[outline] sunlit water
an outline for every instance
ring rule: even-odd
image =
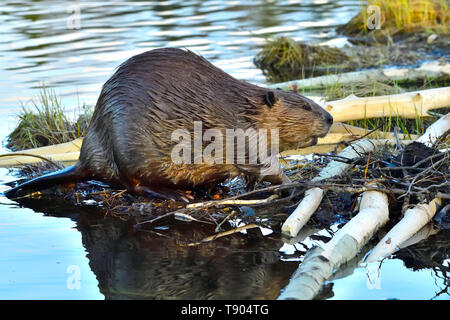
[[[330,1],[325,0],[245,1],[46,1],[17,0],[0,3],[0,112],[2,118],[0,136],[3,140],[15,125],[21,105],[27,105],[43,85],[54,88],[65,106],[72,108],[83,103],[94,104],[102,85],[121,62],[134,55],[154,48],[170,46],[189,49],[202,55],[216,65],[237,78],[260,84],[265,82],[263,75],[253,64],[252,60],[267,37],[286,34],[309,43],[327,43],[341,47],[347,40],[334,32],[336,26],[349,20],[359,9],[360,0]],[[128,298],[213,298],[276,299],[299,262],[281,258],[289,248],[277,237],[256,243],[242,238],[219,241],[202,248],[178,248],[173,241],[157,235],[137,235],[125,224],[119,224],[76,208],[62,209],[55,213],[43,208],[28,209],[19,207],[14,203],[0,196],[0,299],[81,299]],[[412,272],[395,259],[384,263],[382,287],[374,288],[367,287],[364,268],[358,268],[347,276],[335,281],[334,298],[342,299],[433,298],[444,284],[429,271]],[[0,179],[4,182],[12,180],[6,169],[0,169]],[[208,236],[209,230],[196,230]],[[169,226],[175,234],[178,226]],[[449,295],[440,295],[441,300]]]

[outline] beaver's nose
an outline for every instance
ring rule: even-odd
[[[333,116],[332,118],[331,114],[327,113],[326,117],[325,118],[326,122],[330,125],[334,124],[333,123]]]

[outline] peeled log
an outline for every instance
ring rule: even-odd
[[[82,144],[83,138],[79,138],[72,141],[65,143],[43,147],[30,149],[25,150],[7,154],[9,156],[0,158],[0,167],[10,167],[20,165],[36,163],[40,163],[42,160],[38,158],[27,156],[17,155],[18,153],[22,154],[24,153],[32,155],[38,155],[43,156],[50,159],[54,161],[69,162],[73,162],[77,161]]]
[[[400,246],[403,243],[416,233],[432,219],[441,204],[441,199],[435,198],[428,204],[420,204],[411,209],[409,209],[405,212],[404,216],[383,238],[375,247],[366,260],[367,263],[373,262],[390,255],[396,251]]]
[[[408,118],[424,117],[428,116],[427,111],[438,108],[450,106],[450,87],[437,88],[425,90],[392,95],[361,98],[352,95],[344,99],[325,103],[323,107],[333,116],[334,120],[338,122],[343,121],[358,120],[368,118],[374,118],[392,116],[398,116]]]
[[[24,152],[31,155],[29,156],[16,156],[13,158],[0,159],[0,167],[9,167],[22,165],[29,164],[36,164],[42,162],[43,160],[32,156],[34,155],[28,152]],[[73,152],[54,154],[50,154],[43,156],[46,158],[53,161],[71,163],[76,162],[79,157],[79,151],[75,151],[77,152]]]
[[[427,129],[423,135],[415,141],[420,142],[424,144],[429,147],[431,147],[437,139],[444,135],[444,134],[450,130],[450,112],[435,122],[430,126]]]
[[[285,221],[282,226],[282,233],[291,237],[295,237],[300,230],[308,221],[320,204],[324,194],[323,190],[319,188],[313,188],[305,191],[305,196],[291,215]],[[374,150],[376,146],[379,142],[374,142],[364,138],[349,146],[340,152],[339,156],[344,157],[349,159],[353,159]],[[312,181],[315,182],[334,177],[342,174],[353,165],[332,160]]]
[[[320,290],[324,282],[332,276],[334,270],[344,263],[352,259],[357,253],[368,241],[380,227],[384,225],[388,220],[389,215],[388,206],[388,199],[386,195],[377,191],[367,191],[363,193],[360,208],[360,212],[335,234],[335,236],[327,243],[309,250],[299,267],[291,278],[289,283],[278,298],[280,300],[290,299],[305,300],[310,300],[314,298]]]
[[[282,226],[282,233],[290,236],[291,237],[295,237],[303,226],[307,223],[311,216],[317,209],[320,204],[323,197],[324,191],[319,188],[311,188],[306,191],[304,197],[300,203],[291,215],[285,221]]]
[[[69,153],[73,152],[80,151],[82,145],[83,139],[84,138],[78,138],[69,142],[53,145],[19,151],[16,153],[24,153],[24,152],[38,155],[47,156],[50,154]],[[14,151],[11,155],[15,155]]]
[[[354,139],[356,137],[367,133],[367,130],[351,126],[341,124],[339,127],[336,126],[338,132],[331,132],[326,137],[318,139],[318,144],[314,146],[306,148],[294,150],[285,151],[281,153],[281,156],[317,153],[325,153],[334,150],[337,143]],[[67,143],[25,150],[18,152],[19,153],[26,153],[32,155],[40,155],[55,161],[68,162],[73,162],[77,161],[83,138],[79,138]],[[0,167],[9,167],[28,164],[38,163],[42,161],[41,159],[19,155],[16,153],[10,153],[5,157],[0,158]],[[384,133],[376,136],[389,138],[389,132],[385,136]],[[347,130],[351,132],[345,132],[344,130]],[[401,134],[399,138],[403,138]]]
[[[437,78],[450,75],[450,63],[441,64],[440,62],[430,62],[422,64],[419,68],[391,68],[375,70],[368,70],[344,73],[333,75],[328,75],[300,80],[295,80],[287,82],[270,85],[269,88],[288,88],[295,85],[303,89],[315,89],[326,88],[337,84],[363,82],[367,83],[380,82],[403,81],[401,80],[417,81],[417,80]]]

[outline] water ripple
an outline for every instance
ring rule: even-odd
[[[35,96],[42,83],[56,88],[66,104],[76,104],[81,96],[88,103],[95,103],[100,88],[118,65],[131,56],[154,48],[170,46],[190,49],[201,54],[233,76],[256,83],[264,83],[264,77],[251,61],[268,36],[288,35],[300,40],[321,43],[327,42],[334,45],[342,45],[344,39],[336,36],[333,30],[340,23],[351,18],[359,10],[360,0],[327,1],[323,0],[243,1],[192,0],[188,1],[173,0],[167,1],[81,1],[76,3],[69,1],[58,1],[4,0],[0,6],[0,58],[0,108],[20,108],[19,98]],[[74,19],[79,12],[80,20]]]

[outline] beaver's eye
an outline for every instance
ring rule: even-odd
[[[307,111],[311,111],[311,107],[308,105],[303,105],[303,109]]]

